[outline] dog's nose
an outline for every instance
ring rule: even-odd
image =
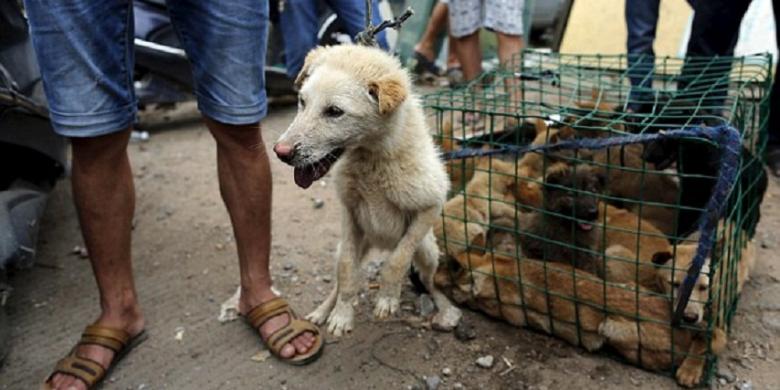
[[[273,148],[274,151],[279,159],[287,164],[291,163],[295,153],[295,147],[288,144],[282,143],[277,143]]]
[[[596,220],[598,217],[598,208],[594,207],[593,207],[586,209],[586,214],[585,216],[587,220]]]
[[[696,314],[690,313],[684,313],[683,318],[683,319],[686,323],[693,324],[697,322],[698,321],[698,317]]]

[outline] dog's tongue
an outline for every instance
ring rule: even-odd
[[[294,168],[294,179],[296,184],[301,188],[306,189],[311,186],[313,182],[317,179],[315,172],[312,166],[307,166],[303,167],[298,167]]]
[[[579,223],[579,225],[580,229],[584,231],[588,231],[592,230],[593,226],[592,224],[586,223]]]

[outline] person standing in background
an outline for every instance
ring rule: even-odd
[[[280,2],[281,11],[280,16],[280,26],[284,43],[285,55],[285,62],[288,76],[293,79],[297,76],[303,65],[306,54],[312,49],[316,47],[320,14],[320,0],[285,0]],[[365,0],[326,0],[325,3],[334,11],[347,34],[353,39],[359,33],[365,29],[365,23],[366,7]],[[379,11],[378,0],[372,0],[372,22],[375,26],[383,22]],[[376,38],[380,47],[385,50],[389,49],[385,31],[381,31]]]

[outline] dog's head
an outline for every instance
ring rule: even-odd
[[[274,150],[279,158],[286,163],[295,167],[295,182],[305,189],[314,181],[325,175],[331,166],[345,150],[373,145],[382,142],[398,119],[394,116],[406,100],[410,90],[409,77],[396,59],[378,49],[352,45],[316,48],[307,55],[304,66],[296,80],[299,91],[298,113],[288,128],[277,141]]]
[[[697,248],[697,244],[679,244],[673,254],[669,251],[656,252],[653,256],[652,261],[656,266],[656,282],[660,291],[672,296],[675,308],[678,302],[678,293],[679,287],[685,279],[688,270],[693,260]],[[683,321],[690,324],[700,324],[705,318],[705,311],[706,303],[709,297],[710,281],[709,275],[711,259],[707,258],[693,288],[687,305],[683,313]]]
[[[545,179],[543,206],[545,210],[570,218],[573,216],[576,220],[576,225],[579,230],[587,232],[592,230],[599,214],[599,195],[604,190],[605,178],[602,173],[594,168],[584,165],[566,166],[555,169],[548,173]]]

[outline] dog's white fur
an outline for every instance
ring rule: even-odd
[[[306,318],[318,324],[327,322],[329,331],[338,337],[352,329],[358,288],[356,278],[360,268],[360,261],[371,247],[392,252],[383,266],[374,311],[375,318],[385,318],[398,311],[402,284],[412,261],[432,295],[439,310],[433,321],[443,327],[454,327],[462,315],[435,286],[432,280],[438,265],[439,250],[431,228],[440,215],[449,185],[449,180],[424,119],[424,113],[416,97],[411,94],[411,82],[409,76],[396,59],[378,49],[351,45],[317,48],[308,54],[303,68],[296,81],[300,89],[301,102],[297,116],[278,142],[297,147],[292,163],[295,167],[315,163],[342,147],[344,152],[333,168],[334,179],[342,207],[342,238],[337,251],[337,279],[334,288],[325,301]],[[334,106],[344,113],[335,118],[326,111]]]

